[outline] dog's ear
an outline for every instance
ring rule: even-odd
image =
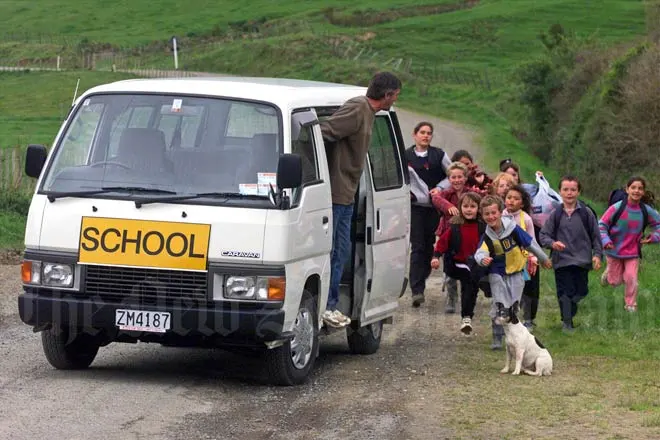
[[[510,317],[511,323],[515,324],[519,323],[519,318],[518,320],[517,314],[519,310],[519,302],[517,301],[511,306],[510,311]]]

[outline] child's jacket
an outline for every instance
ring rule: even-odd
[[[501,217],[502,228],[499,234],[494,231],[491,227],[487,227],[483,238],[475,255],[475,259],[478,264],[483,265],[483,259],[487,257],[492,257],[493,261],[489,267],[489,273],[503,276],[510,275],[523,271],[527,263],[527,257],[523,251],[526,249],[532,252],[542,264],[549,259],[542,249],[531,236],[524,231],[509,217]],[[486,240],[491,240],[494,255],[490,255],[489,248]]]

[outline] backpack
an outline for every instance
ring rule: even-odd
[[[457,224],[450,224],[451,231],[448,249],[443,256],[443,268],[448,277],[456,279],[460,279],[465,277],[465,269],[457,268],[454,257],[460,249],[461,245],[461,236],[460,229],[461,225]],[[470,256],[466,263],[470,271],[470,275],[473,280],[478,281],[487,275],[488,271],[488,267],[483,267],[477,264],[473,256]],[[480,237],[484,236],[484,241],[487,245],[490,253],[494,253],[493,242],[485,233],[486,225],[483,221],[478,221],[478,233]]]

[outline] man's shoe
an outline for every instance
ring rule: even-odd
[[[471,321],[471,317],[466,317],[462,319],[460,330],[460,331],[466,335],[470,335],[472,331]]]
[[[419,307],[420,307],[421,304],[425,302],[424,294],[423,293],[419,293],[417,294],[413,294],[412,297],[412,306],[416,308]]]
[[[535,326],[535,325],[533,321],[525,321],[523,324],[523,326],[527,328],[530,332],[530,334]]]
[[[563,322],[562,325],[562,331],[566,333],[573,333],[575,329],[574,330],[574,326],[572,322]]]
[[[490,347],[491,347],[492,350],[499,350],[503,348],[502,336],[494,336]]]
[[[351,319],[338,310],[335,310],[331,313],[333,314],[333,318],[343,327],[348,325],[351,323]]]

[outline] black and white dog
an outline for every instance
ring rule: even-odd
[[[511,308],[504,308],[501,303],[497,303],[497,314],[494,322],[503,326],[506,340],[506,363],[500,373],[509,373],[511,360],[515,358],[515,367],[512,375],[519,375],[521,371],[529,375],[536,376],[542,376],[551,375],[553,366],[552,358],[549,352],[536,337],[532,335],[529,331],[519,320],[516,315],[518,307],[517,301]]]

